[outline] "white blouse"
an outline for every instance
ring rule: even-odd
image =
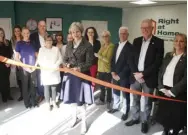
[[[164,74],[163,79],[163,85],[170,86],[168,87],[173,87],[173,81],[175,68],[177,64],[180,59],[180,57],[183,55],[181,54],[179,55],[174,55],[172,59],[168,65]]]
[[[60,52],[58,48],[53,46],[51,49],[49,49],[45,47],[41,47],[39,51],[37,62],[41,67],[54,68],[56,69],[59,68],[59,67],[62,62],[62,57]],[[54,70],[41,70],[41,81],[43,85],[50,85],[59,84],[61,79],[60,76],[60,71]]]

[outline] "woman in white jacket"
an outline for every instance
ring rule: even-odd
[[[41,81],[44,86],[44,92],[46,103],[48,104],[50,112],[53,108],[53,107],[58,108],[59,108],[58,102],[57,104],[56,101],[56,97],[58,85],[59,84],[61,80],[60,75],[60,71],[56,70],[41,70]],[[39,51],[37,63],[41,66],[39,67],[44,67],[58,69],[62,62],[62,57],[58,48],[54,46],[52,46],[53,41],[51,36],[49,34],[46,38],[45,36],[45,47],[41,47]],[[51,106],[50,97],[52,100],[52,104]]]

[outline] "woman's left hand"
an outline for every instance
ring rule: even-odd
[[[99,57],[98,53],[94,53],[95,58],[96,57]]]

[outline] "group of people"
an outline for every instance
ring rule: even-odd
[[[86,105],[90,105],[94,103],[93,91],[95,90],[96,84],[92,82],[82,79],[67,72],[63,73],[56,69],[61,68],[68,68],[107,82],[111,83],[133,90],[149,94],[153,94],[155,88],[159,96],[186,101],[187,101],[187,43],[187,39],[186,35],[180,33],[175,36],[174,43],[174,51],[167,53],[164,58],[164,41],[152,34],[153,27],[151,19],[146,19],[141,22],[141,28],[142,36],[134,39],[133,44],[128,41],[129,33],[128,28],[123,26],[119,28],[119,42],[114,45],[111,40],[111,35],[110,31],[106,30],[101,33],[102,41],[98,41],[98,35],[96,29],[92,27],[87,28],[83,37],[84,28],[80,22],[73,22],[70,26],[66,46],[64,43],[62,33],[56,33],[56,41],[54,44],[52,36],[47,34],[45,21],[39,21],[38,26],[38,31],[31,34],[28,28],[24,27],[22,28],[18,25],[14,26],[13,35],[10,43],[6,38],[4,30],[0,27],[0,55],[7,57],[28,65],[51,68],[54,70],[37,69],[33,68],[17,67],[17,80],[20,90],[21,95],[19,101],[24,100],[25,107],[29,108],[37,106],[45,97],[46,104],[51,112],[54,107],[59,109],[59,100],[72,106],[72,115],[71,126],[75,125],[77,121],[77,109],[81,109],[82,128],[81,133],[85,134],[87,130],[86,117]],[[127,126],[132,126],[141,122],[141,133],[148,133],[149,117],[151,113],[152,105],[152,99],[146,96],[144,98],[144,102],[141,109],[140,104],[141,95],[132,94],[102,86],[100,86],[100,98],[96,102],[97,106],[107,104],[108,113],[112,114],[122,109],[123,113],[121,119],[124,121],[128,119],[130,113],[132,119],[124,124]],[[187,110],[185,103],[163,100],[159,100],[159,106],[156,115],[156,120],[163,125],[164,129],[163,135],[178,135],[179,131],[186,126]],[[0,63],[0,80],[1,82],[0,87],[3,103],[11,98],[9,85],[10,65],[4,63]],[[37,79],[37,90],[35,89],[36,83]]]

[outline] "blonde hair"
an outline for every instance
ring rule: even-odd
[[[27,27],[22,27],[22,32],[24,30],[28,30],[30,32],[29,28]]]
[[[175,41],[177,36],[179,36],[183,37],[183,38],[185,45],[184,54],[187,53],[187,35],[182,33],[179,33],[175,35],[174,41]],[[176,51],[176,49],[174,47],[173,50],[171,54],[174,55]]]
[[[83,25],[79,22],[74,22],[70,25],[69,29],[69,33],[71,33],[73,30],[78,29],[82,34],[84,30]]]
[[[3,35],[3,43],[6,45],[8,45],[8,41],[6,40],[5,33],[4,29],[0,27],[0,31],[2,31]]]
[[[110,38],[111,36],[111,35],[110,31],[106,30],[104,30],[101,35],[104,36],[102,35],[107,34]]]

